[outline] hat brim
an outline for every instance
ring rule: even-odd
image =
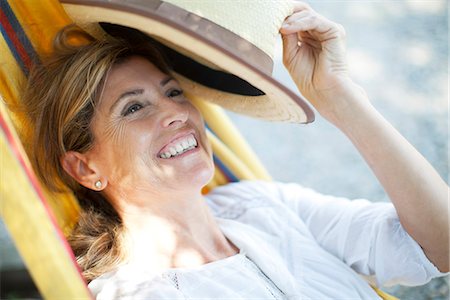
[[[231,111],[266,120],[299,123],[309,123],[314,121],[314,113],[302,96],[296,94],[271,76],[272,62],[268,56],[244,39],[222,27],[210,21],[171,4],[161,1],[152,1],[136,0],[131,3],[127,1],[110,2],[105,0],[62,0],[63,7],[75,23],[95,36],[104,34],[100,28],[99,23],[110,23],[133,28],[145,33],[181,54],[191,58],[213,72],[232,74],[250,85],[249,92],[236,91],[221,88],[216,86],[212,87],[207,84],[175,70],[175,76],[188,96],[213,102]],[[225,82],[224,86],[234,86]]]

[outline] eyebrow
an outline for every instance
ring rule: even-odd
[[[144,89],[133,89],[135,90],[130,90],[123,93],[119,96],[113,104],[110,109],[110,112],[112,112],[117,105],[124,99],[130,96],[140,95],[144,93]],[[172,76],[168,76],[161,80],[162,81],[158,84],[162,87],[172,80],[175,80]]]
[[[160,83],[160,85],[161,87],[165,85],[172,80],[176,80],[171,76],[167,76],[167,77],[163,79]]]

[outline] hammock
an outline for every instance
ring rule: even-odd
[[[0,0],[0,99],[0,154],[1,178],[0,182],[1,216],[30,274],[43,297],[47,299],[92,299],[66,238],[75,223],[80,209],[76,200],[72,194],[53,194],[40,184],[34,173],[25,151],[31,133],[24,113],[16,109],[20,100],[20,86],[25,81],[34,60],[38,60],[40,55],[50,53],[53,38],[60,29],[71,22],[58,0]],[[191,99],[201,112],[207,124],[207,134],[213,147],[215,168],[215,176],[202,192],[206,193],[215,186],[246,179],[254,179],[271,180],[270,176],[249,146],[222,110],[215,105],[196,99]],[[376,292],[384,299],[397,299],[389,295],[375,288]]]

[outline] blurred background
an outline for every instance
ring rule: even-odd
[[[448,145],[449,141],[448,62],[448,0],[397,1],[393,0],[376,1],[360,0],[324,1],[316,0],[309,2],[314,9],[325,16],[343,25],[347,33],[348,59],[351,75],[368,93],[373,104],[431,163],[448,183],[449,179],[449,158]],[[389,201],[383,190],[370,170],[345,136],[317,115],[314,123],[307,125],[268,123],[229,113],[232,119],[275,179],[284,182],[297,182],[320,192],[350,198],[365,198],[375,201]],[[34,289],[21,260],[4,226],[0,220],[0,283],[1,299],[40,298]],[[448,277],[433,280],[423,287],[406,287],[396,286],[383,289],[402,299],[420,300],[425,299],[449,299],[449,284]],[[276,56],[274,75],[292,89],[296,90],[281,62],[281,42]],[[239,4],[239,0],[231,0]]]
[[[366,90],[373,104],[431,163],[448,183],[449,179],[449,158],[448,145],[449,141],[448,54],[448,0],[390,1],[344,0],[325,1],[317,0],[307,2],[318,12],[345,27],[347,35],[348,62],[352,78]],[[389,201],[383,189],[361,157],[344,135],[317,114],[315,123],[305,125],[281,124],[260,121],[230,113],[233,120],[275,180],[286,182],[297,182],[320,192],[350,198],[364,198],[374,201]],[[433,280],[423,287],[406,287],[396,286],[383,289],[400,298],[414,300],[429,299],[449,299],[448,277]],[[297,90],[281,63],[281,47],[277,53],[274,75],[292,89]]]

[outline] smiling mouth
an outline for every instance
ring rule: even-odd
[[[178,140],[174,143],[168,147],[167,147],[160,153],[158,155],[160,158],[167,159],[178,156],[197,147],[198,143],[193,134],[189,134],[189,135]]]

